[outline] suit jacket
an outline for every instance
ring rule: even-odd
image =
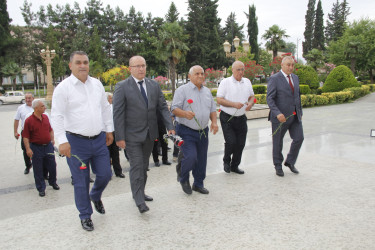
[[[270,77],[267,88],[267,103],[270,109],[269,118],[272,122],[278,123],[277,115],[282,113],[286,117],[291,116],[295,110],[299,123],[302,119],[302,108],[301,103],[299,83],[299,79],[297,75],[291,73],[292,80],[294,84],[294,95],[293,93],[289,84],[289,83],[281,71]]]
[[[174,129],[172,123],[169,110],[163,94],[159,85],[154,81],[144,77],[147,91],[148,103],[148,108],[146,105],[142,96],[139,88],[133,77],[129,76],[126,80],[117,83],[115,89],[113,99],[113,115],[116,141],[124,140],[134,142],[143,142],[146,138],[149,131],[151,139],[154,140],[158,137],[158,130],[156,110],[159,110],[162,116],[165,126],[170,130]]]

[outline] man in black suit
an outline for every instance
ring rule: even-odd
[[[290,150],[284,163],[293,173],[297,174],[300,172],[294,167],[302,144],[304,139],[302,123],[302,108],[300,95],[299,80],[298,76],[292,74],[295,62],[293,58],[289,56],[283,58],[281,65],[281,71],[272,76],[271,77],[268,83],[267,92],[267,102],[270,109],[269,119],[272,123],[273,141],[273,161],[277,175],[283,177],[284,173],[282,169],[282,163],[284,159],[282,152],[284,135],[288,130],[292,140]],[[282,124],[281,128],[277,130],[281,122]]]
[[[133,56],[129,61],[131,76],[125,80],[117,83],[114,94],[113,109],[113,113],[116,143],[121,148],[126,149],[129,157],[130,167],[130,180],[133,197],[140,213],[150,210],[144,201],[153,201],[152,197],[145,195],[145,187],[147,179],[147,171],[149,164],[149,160],[155,139],[158,137],[158,128],[157,123],[156,110],[159,110],[165,125],[170,133],[174,134],[175,132],[164,96],[159,85],[154,81],[146,78],[146,62],[144,58],[140,56]]]

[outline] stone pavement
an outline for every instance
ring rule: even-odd
[[[70,175],[65,159],[57,159],[59,192],[47,186],[45,198],[40,198],[35,188],[32,171],[28,176],[23,174],[24,166],[20,146],[13,137],[13,119],[17,105],[0,105],[2,139],[0,143],[0,249],[234,249],[374,249],[375,243],[375,152],[375,138],[370,136],[370,129],[375,129],[375,92],[352,103],[304,109],[303,119],[305,138],[296,166],[301,172],[296,176],[287,169],[283,178],[276,176],[273,168],[271,154],[272,147],[270,125],[266,118],[248,120],[249,130],[241,167],[245,171],[245,175],[228,174],[222,171],[223,139],[221,131],[216,135],[210,135],[207,175],[205,185],[210,191],[210,195],[202,195],[195,192],[190,196],[185,195],[176,179],[175,165],[156,168],[151,163],[146,191],[155,200],[148,203],[150,211],[141,215],[132,200],[128,175],[129,165],[121,153],[121,162],[126,174],[126,179],[113,178],[103,195],[106,214],[102,215],[95,212],[92,217],[95,227],[93,233],[82,230],[73,198],[73,188],[70,182]],[[290,139],[285,137],[285,154],[289,148]]]

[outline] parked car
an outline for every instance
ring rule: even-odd
[[[4,95],[0,96],[0,105],[2,105],[4,103],[25,103],[25,96],[23,92],[19,91],[9,91],[11,92],[6,92]]]

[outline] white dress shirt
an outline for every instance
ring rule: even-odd
[[[144,79],[140,80],[139,80],[133,76],[132,76],[136,83],[136,84],[140,91],[141,91],[140,88],[142,86],[145,91],[147,97],[147,89],[146,84]],[[141,85],[138,83],[139,81],[143,81],[143,83]]]
[[[243,104],[247,103],[250,97],[250,96],[254,96],[252,85],[250,80],[246,78],[242,78],[241,81],[238,81],[232,76],[222,80],[217,91],[217,96],[229,101],[235,102],[239,102]],[[220,109],[226,113],[230,115],[241,116],[245,114],[246,104],[241,109],[237,110],[236,108],[232,107],[227,107],[220,104]]]
[[[21,121],[21,128],[23,131],[24,123],[29,114],[31,114],[34,110],[30,105],[29,107],[26,103],[21,105],[20,105],[17,110],[17,112],[14,119],[19,121],[20,119]]]
[[[93,136],[97,135],[102,131],[109,132],[113,132],[113,120],[109,104],[102,83],[98,80],[89,76],[85,83],[83,83],[72,74],[72,75],[64,80],[55,88],[52,99],[51,122],[56,138],[60,144],[67,142],[66,131],[86,136]]]
[[[289,79],[287,74],[281,70],[282,73],[286,79],[286,80],[288,83],[289,85]],[[291,81],[293,86],[294,86],[294,82],[293,81],[291,73],[290,75],[290,79]]]

